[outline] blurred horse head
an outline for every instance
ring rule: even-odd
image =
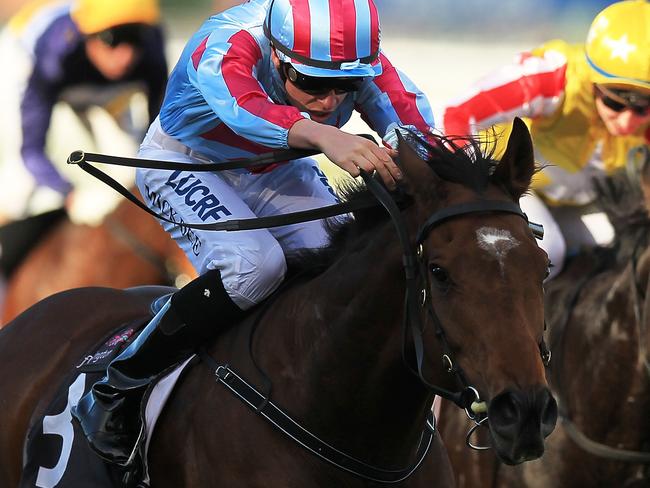
[[[11,274],[6,284],[5,299],[0,324],[5,324],[21,312],[41,299],[60,291],[85,286],[107,286],[117,288],[126,288],[139,285],[152,284],[180,286],[193,277],[196,273],[182,251],[154,219],[129,202],[124,201],[113,212],[107,215],[101,225],[95,226],[73,224],[68,218],[61,219],[46,232]]]

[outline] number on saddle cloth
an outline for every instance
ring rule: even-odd
[[[130,343],[137,337],[150,318],[148,317],[133,323],[122,326],[82,358],[62,384],[42,418],[33,425],[28,435],[25,452],[25,463],[20,488],[77,488],[81,486],[91,486],[95,488],[111,488],[121,486],[125,473],[117,468],[103,462],[88,446],[83,433],[77,422],[72,421],[71,410],[90,389],[93,384],[104,376],[108,364]],[[166,400],[169,396],[177,380],[187,364],[188,360],[168,374],[149,390],[149,394],[145,396],[146,406],[147,432],[151,432]],[[146,472],[146,465],[140,468]]]

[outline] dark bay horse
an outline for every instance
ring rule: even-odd
[[[650,216],[650,162],[647,158],[641,170],[641,186],[644,196],[640,213],[635,198],[640,192],[619,176],[609,181],[611,190],[601,196],[606,198],[608,214],[618,232],[614,249],[587,250],[569,262],[565,270],[547,286],[546,307],[550,341],[553,358],[550,364],[550,385],[559,403],[561,422],[548,442],[545,456],[540,460],[515,467],[504,466],[489,452],[470,451],[459,439],[467,429],[467,421],[456,414],[452,405],[444,407],[440,424],[444,439],[449,439],[448,452],[461,487],[551,487],[555,488],[592,487],[650,487],[650,358]],[[486,442],[484,434],[474,442]]]
[[[175,277],[184,276],[191,280],[196,274],[182,251],[154,219],[125,200],[97,226],[75,224],[66,218],[47,231],[43,238],[27,255],[8,280],[3,308],[0,317],[0,327],[33,304],[50,295],[65,290],[85,286],[101,286],[124,288],[148,284],[173,285]]]
[[[415,275],[419,275],[416,302],[404,300],[405,288],[413,280],[404,276],[404,253],[392,222],[380,206],[355,212],[355,218],[334,232],[332,247],[307,261],[312,265],[329,263],[308,279],[296,280],[208,348],[209,355],[261,388],[260,370],[272,380],[271,399],[303,427],[347,455],[384,470],[398,470],[413,465],[434,396],[413,369],[416,331],[404,333],[405,307],[415,302],[423,348],[422,374],[428,383],[457,392],[459,376],[475,389],[486,406],[494,448],[504,461],[513,464],[539,457],[556,420],[557,407],[547,387],[541,352],[544,320],[542,283],[549,264],[516,204],[534,174],[533,147],[526,126],[517,119],[503,158],[498,163],[481,154],[475,142],[468,152],[448,147],[454,143],[445,139],[429,149],[431,156],[425,163],[405,141],[400,144],[400,160],[404,174],[398,214],[403,219],[410,249],[417,235],[421,236]],[[152,439],[149,455],[151,486],[158,488],[221,486],[238,487],[357,487],[380,486],[323,461],[277,430],[215,380],[214,371],[201,362],[186,373],[167,404]],[[32,307],[0,331],[0,486],[15,487],[20,477],[22,443],[29,424],[38,421],[48,397],[91,345],[121,322],[147,314],[151,299],[162,291],[85,288],[57,294]],[[419,488],[446,487],[454,485],[450,464],[439,436],[435,436],[431,449],[413,475],[393,486]],[[368,191],[358,188],[347,199],[368,198]]]

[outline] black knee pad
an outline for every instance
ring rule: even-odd
[[[242,318],[244,313],[231,299],[224,287],[219,270],[210,270],[187,284],[171,297],[171,306],[185,323],[209,328],[217,326],[228,325]]]

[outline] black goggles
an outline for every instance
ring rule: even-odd
[[[601,86],[595,85],[598,96],[605,106],[616,112],[622,112],[629,109],[638,116],[645,116],[650,114],[650,95],[643,94],[632,90],[606,88]]]
[[[145,43],[152,32],[152,27],[144,24],[123,24],[125,25],[116,26],[94,34],[94,36],[100,39],[105,44],[111,47],[115,47],[121,44],[128,44],[136,47],[140,47]]]
[[[299,72],[289,63],[283,63],[281,69],[284,78],[289,80],[293,84],[300,90],[312,95],[325,95],[333,91],[337,94],[344,94],[357,91],[359,90],[365,78],[359,77],[314,77],[305,75]]]

